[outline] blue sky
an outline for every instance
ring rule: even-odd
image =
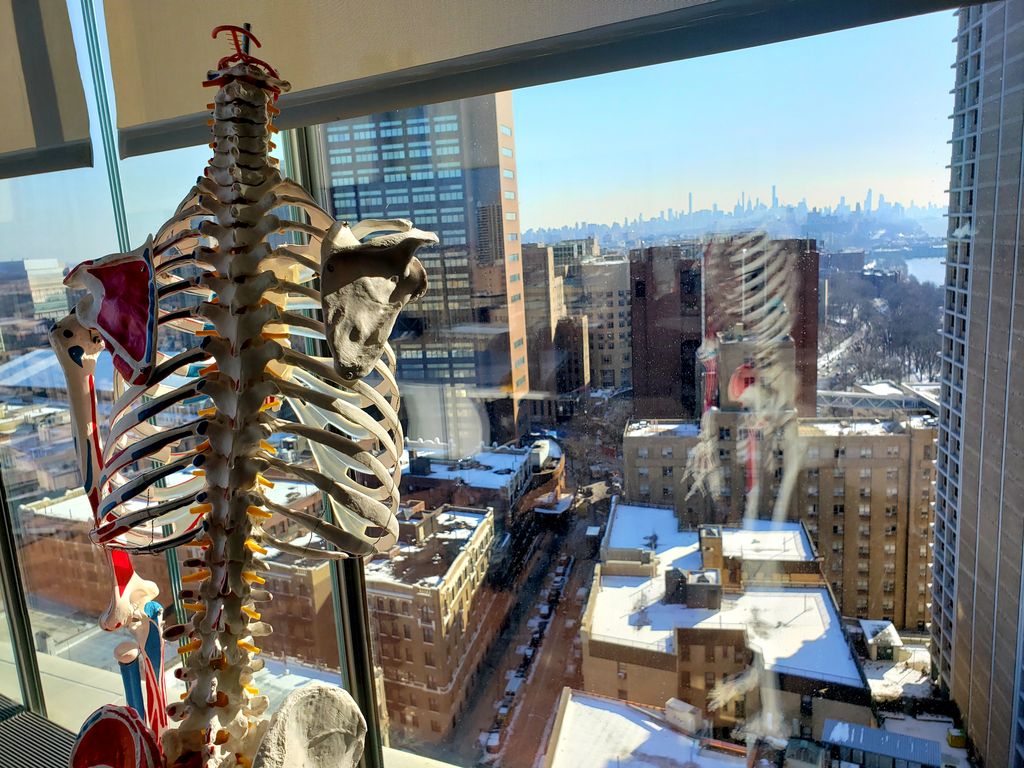
[[[720,55],[525,89],[514,94],[522,228],[559,225],[577,221],[608,222],[672,207],[683,210],[691,190],[696,208],[732,205],[742,191],[768,201],[772,182],[786,203],[805,197],[811,205],[833,204],[844,193],[851,203],[862,199],[868,186],[892,200],[942,203],[948,176],[953,47],[956,23],[951,11]],[[97,167],[0,182],[0,259],[52,257],[71,263],[117,250],[101,150],[95,144]],[[166,219],[200,173],[209,153],[205,146],[120,162],[133,244]],[[70,3],[78,50],[84,52],[79,3]],[[91,108],[87,60],[79,54]]]
[[[811,205],[831,205],[844,193],[849,201],[862,200],[868,187],[894,201],[944,204],[951,124],[955,21],[952,12],[944,12],[723,54],[526,89],[514,93],[522,226],[526,228],[586,221],[608,223],[670,207],[685,210],[689,191],[694,193],[694,209],[733,205],[742,191],[768,202],[774,182],[783,201],[794,202],[805,196]]]

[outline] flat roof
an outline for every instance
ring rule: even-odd
[[[558,515],[567,512],[571,507],[574,498],[574,494],[565,493],[561,494],[557,499],[554,499],[555,492],[554,491],[541,497],[535,506],[534,511],[541,514],[551,514]]]
[[[453,460],[430,459],[431,471],[429,475],[415,475],[415,476],[462,481],[467,485],[480,488],[499,489],[507,487],[530,457],[530,447],[521,449],[508,449],[501,451],[483,451],[475,454],[467,459]]]
[[[79,522],[93,523],[93,513],[88,498],[81,488],[68,490],[64,495],[53,498],[48,498],[22,505],[22,509],[44,516]],[[274,478],[274,488],[266,488],[262,491],[272,501],[278,504],[287,506],[297,500],[320,492],[314,484]],[[192,478],[192,474],[177,472],[167,477],[167,485],[172,486]]]
[[[892,382],[884,381],[867,384],[857,385],[862,391],[872,394],[890,396],[901,396],[905,394],[903,390],[896,386]]]
[[[53,349],[47,348],[37,349],[15,357],[0,365],[0,387],[37,389],[67,391],[67,382]],[[113,376],[114,372],[112,355],[103,353],[97,357],[94,379],[96,390],[101,393],[113,394]],[[161,384],[165,391],[184,385],[189,379],[172,373]]]
[[[744,768],[747,759],[701,748],[699,740],[672,729],[657,710],[577,691],[569,691],[556,742],[548,745],[550,768],[576,768],[580,766],[615,766],[619,768],[651,768],[658,766],[685,764],[694,768]]]
[[[931,740],[939,744],[942,753],[947,762],[960,768],[973,768],[973,764],[968,758],[967,749],[951,747],[946,740],[948,730],[954,727],[953,719],[939,715],[930,715],[922,714],[915,718],[900,713],[886,712],[883,716],[882,728],[887,731]]]
[[[847,643],[840,618],[829,591],[823,587],[747,587],[743,594],[724,593],[720,610],[664,603],[665,573],[670,567],[693,571],[703,568],[697,531],[679,531],[673,510],[631,505],[616,505],[610,518],[604,546],[612,548],[653,548],[657,560],[655,576],[603,576],[592,595],[591,636],[596,640],[646,648],[663,652],[674,652],[675,628],[745,630],[749,646],[762,655],[766,670],[865,688],[861,673]],[[744,529],[721,528],[724,554],[764,560],[812,561],[814,552],[800,523],[752,521]]]
[[[488,513],[459,508],[449,507],[435,517],[437,529],[425,538],[421,544],[414,544],[400,540],[396,551],[392,550],[391,556],[376,557],[365,565],[367,581],[400,584],[423,587],[437,587],[443,583],[451,566],[485,520]]]
[[[699,552],[699,536],[696,530],[679,530],[678,520],[673,509],[616,503],[611,516],[606,541],[610,548],[649,548],[656,539],[655,553],[664,566],[696,570],[702,567]],[[802,525],[797,522],[777,522],[765,520],[749,520],[741,527],[722,527],[723,554],[753,560],[811,561],[815,559],[812,546]]]
[[[845,746],[866,752],[920,763],[929,766],[940,766],[942,759],[940,747],[936,741],[826,718],[822,733],[822,741],[839,746]]]
[[[650,436],[679,437],[698,437],[700,424],[696,421],[649,420],[629,422],[625,429],[625,436],[629,437]]]

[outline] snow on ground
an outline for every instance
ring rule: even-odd
[[[968,759],[967,751],[949,746],[946,738],[948,729],[953,727],[953,722],[950,718],[936,715],[920,715],[916,718],[900,715],[892,715],[886,714],[882,725],[883,729],[892,732],[932,740],[938,742],[944,759],[951,758],[949,762],[959,768],[972,768],[972,764]]]
[[[895,700],[902,697],[919,698],[930,698],[933,693],[933,687],[929,676],[925,672],[912,668],[901,662],[863,660],[862,665],[870,687],[873,698],[879,701]]]

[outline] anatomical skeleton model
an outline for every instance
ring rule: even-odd
[[[386,341],[402,306],[426,292],[426,275],[414,251],[438,238],[404,220],[336,222],[297,184],[282,177],[271,156],[275,100],[289,87],[269,65],[243,52],[242,35],[260,44],[240,27],[223,27],[234,39],[236,53],[221,60],[204,84],[218,89],[211,105],[213,159],[168,222],[136,250],[83,263],[65,281],[87,294],[50,335],[67,377],[84,484],[94,512],[93,540],[106,551],[112,576],[112,602],[100,621],[105,629],[129,628],[136,638],[118,647],[130,707],[105,706],[89,719],[78,740],[73,766],[125,765],[212,768],[258,764],[268,699],[253,686],[261,639],[273,630],[260,616],[272,596],[263,586],[267,547],[308,557],[364,556],[395,543],[402,443],[394,355]],[[176,673],[188,687],[181,701],[164,702],[160,608],[155,585],[134,573],[132,554],[161,552],[173,547],[188,547],[180,597],[187,616],[161,631],[186,657]],[[292,510],[267,498],[268,473],[310,482],[323,492],[330,508],[324,517]],[[100,430],[93,376],[99,354],[112,354],[118,383],[106,429]],[[275,512],[307,528],[331,548],[304,547],[278,540],[260,526]],[[292,465],[276,457],[272,437],[284,433],[305,438],[316,466]],[[192,339],[183,352],[163,354],[160,340],[170,330]],[[293,338],[325,342],[333,357],[320,357],[292,347]],[[181,409],[193,408],[190,420],[167,423]],[[322,310],[325,323],[313,318],[307,310]],[[146,680],[144,701],[137,683]]]
[[[698,442],[688,457],[687,474],[692,483],[690,495],[700,494],[717,499],[722,482],[717,423],[718,408],[713,407],[719,375],[729,375],[729,396],[744,406],[739,423],[744,438],[737,449],[746,466],[744,521],[759,518],[761,480],[774,456],[784,456],[783,470],[771,518],[786,521],[804,450],[799,438],[795,396],[795,373],[780,356],[781,343],[791,335],[792,319],[789,308],[796,304],[796,257],[792,250],[758,232],[711,241],[704,259],[705,281],[716,288],[717,300],[711,325],[699,353],[705,369],[704,409]],[[755,688],[760,688],[761,711],[743,725],[747,734],[785,744],[776,686],[758,654],[746,670],[711,689],[709,706],[713,710],[720,709]],[[750,346],[748,359],[734,371],[719,371],[717,330],[737,331]],[[757,632],[756,612],[748,631]]]

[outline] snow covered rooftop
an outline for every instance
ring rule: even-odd
[[[625,437],[653,436],[676,437],[690,437],[695,438],[699,436],[699,422],[693,421],[638,421],[627,424],[625,431]]]
[[[886,396],[901,396],[905,394],[902,389],[890,382],[885,381],[868,384],[859,385],[860,389],[870,394]]]
[[[541,514],[562,514],[570,509],[574,496],[573,494],[564,493],[558,496],[557,501],[555,498],[555,492],[553,491],[540,497],[534,511]]]
[[[398,546],[387,556],[379,557],[366,564],[366,578],[368,582],[392,583],[423,587],[437,587],[443,583],[451,566],[473,537],[489,513],[446,505],[429,523],[433,530],[418,543],[412,543],[404,538],[401,531]]]
[[[686,765],[695,768],[744,768],[746,759],[702,748],[699,741],[669,727],[657,710],[576,691],[570,691],[556,741],[548,746],[548,767],[553,768],[576,768],[580,766],[615,766],[619,768],[660,768],[667,765]]]
[[[858,623],[864,635],[865,641],[868,645],[878,645],[890,647],[903,647],[903,641],[891,621],[860,619]]]
[[[817,435],[828,436],[858,435],[865,436],[881,436],[903,433],[903,427],[899,422],[883,421],[874,419],[868,420],[832,419],[800,420],[799,427],[799,434],[804,437]]]
[[[590,633],[594,639],[673,653],[675,628],[746,630],[749,646],[760,653],[768,671],[789,674],[807,679],[833,682],[860,688],[865,686],[847,643],[832,599],[826,588],[747,588],[742,594],[724,593],[720,609],[691,608],[685,605],[664,603],[664,578],[661,572],[657,577],[604,576],[591,599],[595,600]]]
[[[460,480],[467,485],[478,488],[497,489],[507,488],[529,460],[530,448],[521,449],[502,449],[498,451],[483,451],[463,460],[444,460],[430,459],[431,470],[428,477],[441,479]]]
[[[653,541],[656,555],[664,567],[697,570],[702,567],[699,552],[698,532],[694,530],[679,530],[678,520],[672,509],[617,503],[610,517],[605,546],[624,549],[641,548],[650,549]],[[749,520],[740,528],[722,528],[723,554],[751,560],[774,560],[807,561],[815,559],[813,549],[801,523]]]
[[[64,495],[53,498],[47,498],[21,506],[23,510],[48,517],[57,518],[75,522],[93,522],[93,513],[88,499],[82,488],[68,490]],[[265,495],[272,501],[281,505],[289,505],[297,500],[319,492],[317,488],[312,484],[287,480],[274,479],[274,488],[264,488]],[[192,478],[190,474],[178,472],[167,477],[167,486],[173,486]]]
[[[664,604],[665,585],[664,574],[670,568],[695,571],[703,567],[697,531],[679,531],[673,510],[631,505],[616,505],[609,520],[604,545],[606,549],[653,548],[658,563],[655,577],[604,575],[593,594],[590,630],[594,639],[674,653],[675,628],[746,630],[749,645],[763,656],[766,669],[816,680],[823,680],[864,688],[863,679],[847,643],[838,612],[826,587],[749,587],[741,594],[724,592],[720,609],[692,608],[682,604]],[[813,561],[813,550],[801,524],[751,520],[743,529],[722,528],[723,554],[751,560]]]

